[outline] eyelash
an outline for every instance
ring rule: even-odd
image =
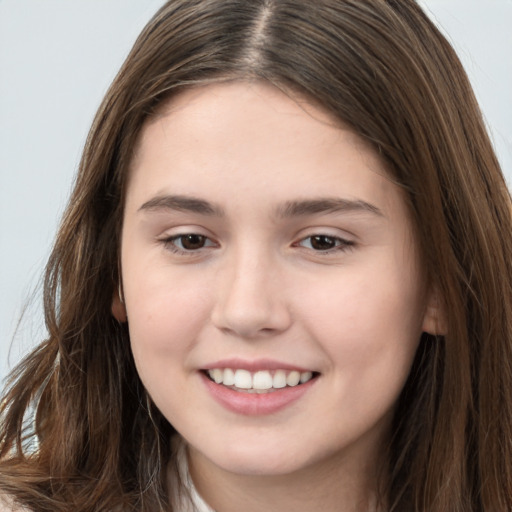
[[[327,255],[339,252],[344,252],[354,248],[355,242],[348,240],[336,236],[323,234],[313,234],[299,240],[294,246],[304,247],[303,243],[307,240],[311,241],[308,248],[309,249],[320,255]],[[316,239],[322,239],[329,242],[334,244],[334,246],[330,248],[322,250],[315,250],[312,246],[311,242]]]
[[[335,236],[323,234],[314,234],[303,238],[292,245],[295,247],[302,247],[312,251],[317,254],[322,255],[327,255],[339,252],[344,252],[353,248],[355,244],[354,242]],[[186,233],[169,237],[161,240],[165,248],[175,254],[187,256],[191,256],[208,247],[215,247],[216,243],[211,241],[207,236],[196,233]],[[203,242],[206,244],[194,249],[187,249],[183,247],[183,242],[186,237],[196,237],[200,239],[200,243]],[[322,239],[326,242],[334,244],[331,248],[323,249],[314,249],[312,241],[316,239],[317,243]],[[306,247],[302,244],[309,239],[311,247]],[[176,245],[176,241],[181,241],[181,248]]]
[[[166,238],[161,240],[161,241],[166,249],[176,254],[188,256],[193,255],[206,247],[214,247],[216,244],[212,242],[210,244],[201,246],[196,249],[185,249],[183,246],[183,240],[187,237],[197,237],[201,239],[205,242],[208,241],[212,241],[207,236],[196,233],[185,233]],[[176,245],[176,242],[181,240],[181,248]]]

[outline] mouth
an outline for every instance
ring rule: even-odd
[[[263,394],[270,393],[288,388],[294,388],[305,384],[318,377],[319,373],[312,371],[303,371],[282,369],[250,371],[245,369],[225,368],[214,368],[202,371],[210,381],[241,393],[248,393]]]

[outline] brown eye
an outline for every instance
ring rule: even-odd
[[[188,251],[198,250],[202,248],[206,245],[207,237],[197,234],[185,234],[187,235],[182,235],[174,239],[174,243],[181,249]]]
[[[329,254],[333,252],[349,250],[354,247],[354,242],[339,237],[322,234],[318,234],[309,236],[299,241],[297,245],[315,252]]]
[[[183,255],[197,253],[201,252],[202,249],[214,248],[218,245],[208,237],[197,233],[188,233],[169,237],[162,240],[161,241],[166,249],[174,253]]]
[[[311,248],[320,251],[324,251],[332,249],[337,246],[337,240],[336,238],[324,235],[317,235],[309,237],[310,241]]]

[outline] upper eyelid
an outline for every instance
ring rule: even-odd
[[[175,238],[192,234],[197,235],[204,236],[213,240],[215,237],[210,230],[200,226],[194,225],[178,225],[180,226],[167,227],[166,229],[160,230],[158,235],[155,237],[160,240],[165,239]]]
[[[320,227],[312,226],[314,227],[305,228],[300,230],[296,233],[294,237],[296,240],[303,239],[313,236],[325,236],[334,238],[338,238],[345,241],[349,242],[356,243],[359,237],[354,233],[348,230],[338,227],[318,226]]]
[[[301,230],[290,238],[295,242],[314,236],[324,236],[339,239],[346,242],[355,243],[358,237],[350,232],[343,230],[343,234],[336,233],[332,233],[330,229],[335,229],[339,230],[339,228],[312,228],[314,229]],[[209,232],[209,230],[200,228],[194,228],[190,229],[186,228],[176,232],[177,233],[168,232],[172,230],[166,230],[155,237],[157,241],[176,239],[183,236],[190,235],[197,235],[202,236],[216,242],[216,237]],[[300,233],[303,231],[308,231],[304,233]]]
[[[298,241],[300,241],[315,237],[324,237],[342,241],[342,242],[351,243],[355,243],[355,242],[347,237],[320,232],[316,233],[314,233],[303,236],[298,238]]]
[[[325,233],[314,233],[316,234],[312,234],[302,237],[298,238],[296,242],[294,242],[294,245],[317,236],[321,236],[332,239],[338,241],[342,242],[341,243],[340,245],[348,246],[352,246],[356,245],[356,241],[340,236],[327,234]]]
[[[292,244],[312,236],[323,236],[340,239],[345,242],[354,244],[359,241],[359,236],[350,230],[338,226],[330,225],[312,225],[307,227],[303,227],[288,235],[284,235],[287,239],[289,235]],[[203,236],[218,244],[220,238],[208,228],[201,225],[193,224],[180,224],[182,225],[169,226],[165,229],[159,230],[161,232],[155,236],[156,242],[174,239],[191,234]],[[228,233],[221,233],[219,237],[225,241],[231,238]]]
[[[158,241],[167,242],[179,239],[188,235],[194,235],[204,237],[205,239],[217,244],[217,242],[210,236],[197,232],[187,232],[185,233],[174,234],[168,235],[162,235],[164,236],[158,238]]]

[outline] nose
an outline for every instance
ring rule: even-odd
[[[285,331],[291,325],[291,315],[286,299],[286,290],[277,264],[270,257],[253,253],[240,255],[225,262],[225,266],[219,270],[217,282],[217,299],[212,311],[212,322],[219,330],[247,339],[265,337]]]

